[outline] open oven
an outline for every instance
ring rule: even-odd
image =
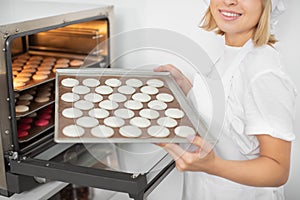
[[[143,199],[144,195],[152,191],[160,182],[174,167],[174,163],[165,153],[159,152],[147,157],[147,152],[142,157],[127,155],[121,144],[56,144],[53,139],[54,133],[54,115],[55,72],[56,68],[80,67],[84,63],[89,63],[88,67],[109,67],[111,50],[109,42],[103,42],[109,39],[112,21],[113,7],[104,5],[90,5],[55,3],[32,1],[8,1],[1,5],[0,34],[0,83],[1,87],[0,100],[1,113],[0,118],[0,195],[8,196],[28,190],[50,180],[56,180],[74,184],[128,193],[132,198]]]

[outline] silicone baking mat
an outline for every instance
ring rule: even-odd
[[[93,68],[83,68],[79,69],[57,69],[56,75],[55,136],[55,141],[59,143],[138,143],[148,142],[152,143],[171,142],[176,143],[187,142],[186,136],[190,134],[200,134],[205,131],[202,121],[189,104],[185,96],[180,89],[171,75],[167,72],[137,71],[130,71],[121,69]]]

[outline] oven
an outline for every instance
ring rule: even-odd
[[[60,3],[56,2],[20,1],[12,0],[1,4],[0,25],[0,83],[1,87],[0,100],[1,113],[0,118],[0,192],[3,197],[29,190],[46,182],[55,180],[78,185],[128,193],[131,198],[142,199],[154,189],[174,167],[174,161],[160,150],[155,153],[143,152],[139,155],[130,154],[123,144],[83,144],[79,143],[67,144],[56,144],[53,139],[54,135],[55,75],[57,68],[75,68],[82,67],[99,68],[110,67],[111,45],[109,41],[113,22],[113,7],[106,5],[89,5]]]

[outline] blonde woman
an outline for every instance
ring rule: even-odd
[[[276,41],[275,37],[270,33],[271,23],[273,19],[273,15],[282,5],[282,0],[211,0],[202,24],[202,28],[223,35],[225,42],[224,53],[215,64],[215,68],[220,75],[223,83],[226,103],[224,125],[221,136],[212,150],[204,147],[205,140],[197,136],[188,139],[199,148],[192,152],[182,153],[183,149],[175,144],[161,144],[170,154],[176,162],[176,166],[179,171],[184,171],[184,181],[183,200],[266,200],[273,200],[284,199],[283,186],[288,181],[290,164],[291,144],[295,137],[293,130],[293,121],[296,95],[294,85],[284,71],[277,52],[273,45]],[[159,66],[155,71],[170,71],[183,91],[190,99],[196,108],[201,102],[201,92],[194,81],[193,85],[180,71],[172,65]]]

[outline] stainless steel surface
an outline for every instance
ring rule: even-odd
[[[0,167],[0,189],[2,189],[6,190],[7,188],[7,186],[5,174],[5,168],[4,153],[2,148],[0,148],[0,165],[3,167]],[[0,137],[0,144],[3,144],[2,139],[2,137]],[[4,133],[0,132],[1,135],[4,135],[2,134]],[[0,121],[0,127],[1,125],[1,119]]]
[[[6,152],[12,149],[12,144],[11,135],[9,134],[11,131],[11,125],[10,127],[11,122],[10,117],[11,117],[9,107],[10,107],[9,103],[10,99],[9,100],[8,92],[6,88],[8,88],[7,81],[7,76],[6,74],[4,52],[1,50],[5,48],[4,45],[5,41],[3,40],[3,36],[0,32],[0,49],[1,47],[0,56],[0,87],[1,85],[0,100],[1,111],[0,120],[0,148],[0,181],[0,189],[4,189],[5,190],[7,188],[5,172],[4,152]]]
[[[7,189],[5,169],[4,153],[14,149],[12,138],[12,126],[14,123],[10,120],[12,119],[11,112],[11,104],[14,104],[14,98],[12,92],[12,83],[8,81],[12,79],[12,77],[8,77],[7,67],[10,69],[11,66],[7,66],[8,65],[5,54],[7,51],[7,40],[14,37],[17,35],[23,35],[34,34],[39,32],[61,27],[74,23],[79,20],[99,17],[104,15],[112,24],[112,6],[100,5],[68,3],[31,1],[25,1],[11,0],[9,1],[1,1],[0,14],[0,83],[1,87],[0,100],[0,107],[1,111],[0,120],[0,132],[1,136],[0,141],[0,189],[5,190]],[[11,88],[10,94],[8,88]]]
[[[35,21],[35,20],[44,19],[46,20],[52,17],[59,17],[66,20],[66,22],[84,18],[80,13],[84,11],[88,11],[86,14],[94,16],[96,14],[88,14],[89,11],[93,10],[95,11],[98,10],[96,15],[108,15],[104,12],[110,12],[111,6],[109,7],[103,4],[89,4],[69,3],[44,1],[32,0],[21,1],[17,0],[12,0],[8,1],[1,1],[0,16],[0,27],[2,26],[20,23],[24,23],[31,24],[32,20]],[[22,29],[17,26],[14,31],[22,32]],[[72,19],[65,14],[73,13]],[[44,24],[40,24],[41,27],[47,27]],[[100,11],[99,8],[103,8]]]

